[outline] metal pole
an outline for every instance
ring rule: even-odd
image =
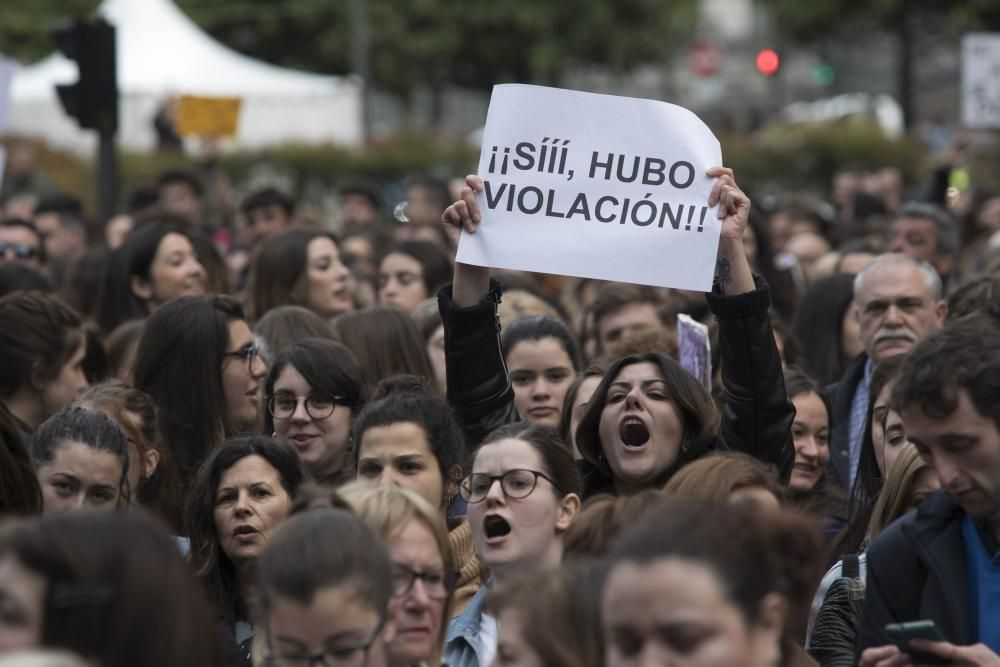
[[[367,142],[371,135],[371,119],[370,114],[372,81],[370,59],[370,41],[367,14],[367,0],[351,0],[351,24],[352,42],[351,46],[352,66],[353,71],[362,81],[363,86],[361,100],[362,134],[362,141]]]
[[[114,131],[99,131],[98,160],[98,194],[99,208],[102,224],[106,224],[115,214],[116,208],[118,185],[118,172],[117,168],[115,135]]]

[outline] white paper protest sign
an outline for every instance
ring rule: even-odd
[[[1000,33],[971,33],[964,36],[962,42],[962,101],[963,121],[966,127],[979,129],[1000,128]]]
[[[690,111],[668,103],[526,85],[495,85],[484,132],[478,173],[487,186],[479,198],[483,219],[475,234],[462,233],[457,260],[470,264],[704,291],[711,290],[721,225],[716,208],[706,206],[714,180],[704,175],[708,168],[721,164],[721,145],[704,123]]]
[[[712,391],[712,377],[711,346],[708,327],[685,314],[678,314],[677,319],[677,326],[679,357],[680,365],[697,379],[707,390]]]

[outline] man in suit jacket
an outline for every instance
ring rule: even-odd
[[[845,489],[850,489],[856,474],[868,401],[868,384],[874,365],[885,358],[907,352],[918,342],[943,325],[947,308],[943,298],[942,283],[935,269],[923,261],[902,254],[891,253],[878,256],[857,275],[854,285],[854,305],[865,352],[847,368],[841,381],[831,386],[827,391],[832,409],[833,431],[831,441],[831,456],[836,480]]]

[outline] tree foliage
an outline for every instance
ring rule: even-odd
[[[1000,4],[993,0],[953,0],[947,3],[936,0],[830,0],[812,0],[806,3],[799,0],[760,0],[762,5],[768,8],[780,32],[799,41],[807,42],[820,38],[834,36],[837,30],[849,30],[858,22],[873,23],[892,32],[897,30],[901,21],[918,17],[925,19],[929,17],[952,21],[961,29],[1000,29]]]
[[[377,86],[405,95],[422,86],[436,87],[448,82],[484,89],[505,80],[552,82],[568,67],[579,64],[600,64],[622,69],[641,62],[656,62],[668,57],[677,39],[689,33],[694,22],[695,0],[664,2],[660,0],[574,0],[496,0],[474,6],[443,0],[367,0],[371,66]],[[180,5],[215,37],[239,50],[280,65],[333,74],[351,72],[351,0],[237,0],[223,4],[222,0],[180,0]]]
[[[25,62],[31,62],[47,55],[56,49],[55,43],[49,34],[49,29],[59,21],[76,17],[85,18],[92,16],[100,0],[32,0],[28,2],[4,1],[0,7],[0,54]]]

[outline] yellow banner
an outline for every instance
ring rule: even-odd
[[[234,97],[210,97],[182,96],[179,101],[176,126],[177,132],[184,136],[223,137],[236,136],[242,99]]]

